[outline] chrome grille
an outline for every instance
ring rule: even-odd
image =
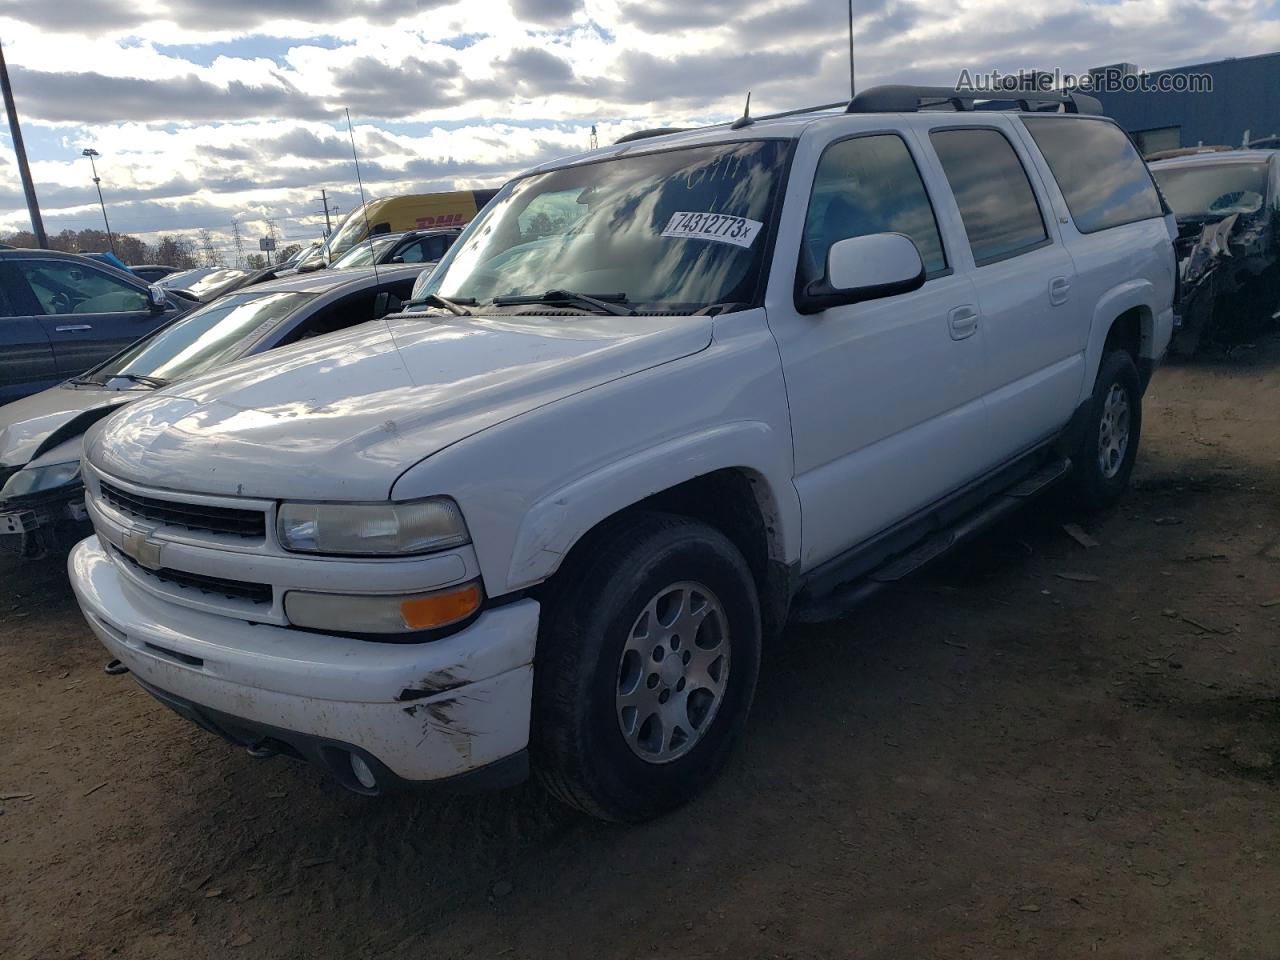
[[[163,525],[249,538],[265,538],[266,515],[259,510],[212,506],[164,499],[136,494],[125,490],[103,479],[99,484],[101,498],[114,509],[129,516],[154,522]]]

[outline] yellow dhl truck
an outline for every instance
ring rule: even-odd
[[[496,193],[496,188],[395,196],[372,199],[354,209],[339,225],[324,244],[307,260],[318,259],[316,266],[326,265],[369,236],[425,228],[466,226]]]

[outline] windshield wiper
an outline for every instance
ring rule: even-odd
[[[515,295],[494,297],[493,304],[500,306],[564,303],[581,307],[585,306],[611,315],[628,316],[636,316],[635,310],[623,305],[629,301],[624,293],[592,295],[557,289],[548,291],[538,295]]]
[[[70,380],[69,382],[75,385],[84,385],[101,386],[105,385],[105,381],[92,379],[85,377],[78,377]]]
[[[158,388],[166,386],[172,381],[166,379],[135,373],[126,372],[112,375],[116,377],[129,380],[133,382]]]
[[[412,307],[429,305],[434,302],[438,304],[457,316],[471,316],[472,312],[464,306],[475,306],[478,302],[472,297],[452,299],[433,293],[419,299],[413,299],[403,304],[402,310],[407,310]]]

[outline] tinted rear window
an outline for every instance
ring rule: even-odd
[[[1078,231],[1087,233],[1163,215],[1161,203],[1145,164],[1123,131],[1113,124],[1105,121],[1059,117],[1024,117],[1023,121],[1045,158],[1061,189]]]
[[[931,139],[957,203],[975,262],[979,266],[1018,255],[1048,241],[1038,205],[1026,173],[1011,144],[1000,131],[984,128],[933,130]]]

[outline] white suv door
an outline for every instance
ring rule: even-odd
[[[1074,261],[1063,244],[1037,169],[1022,153],[1025,147],[1005,116],[994,115],[980,120],[943,120],[931,123],[926,134],[948,183],[966,233],[969,249],[961,253],[971,260],[984,325],[987,368],[985,388],[990,422],[989,444],[994,460],[1005,461],[1055,434],[1067,423],[1078,402],[1084,378],[1084,349],[1091,319],[1088,300],[1078,285]]]
[[[766,302],[769,324],[779,345],[793,430],[796,484],[802,507],[803,567],[811,568],[922,508],[981,473],[986,466],[983,335],[973,286],[967,273],[957,272],[949,259],[927,190],[907,139],[895,132],[870,133],[837,139],[829,126],[825,138],[808,132],[798,147]],[[828,249],[836,240],[882,232],[903,233],[914,241],[928,271],[926,283],[917,291],[803,315],[795,309],[795,289],[822,274]]]

